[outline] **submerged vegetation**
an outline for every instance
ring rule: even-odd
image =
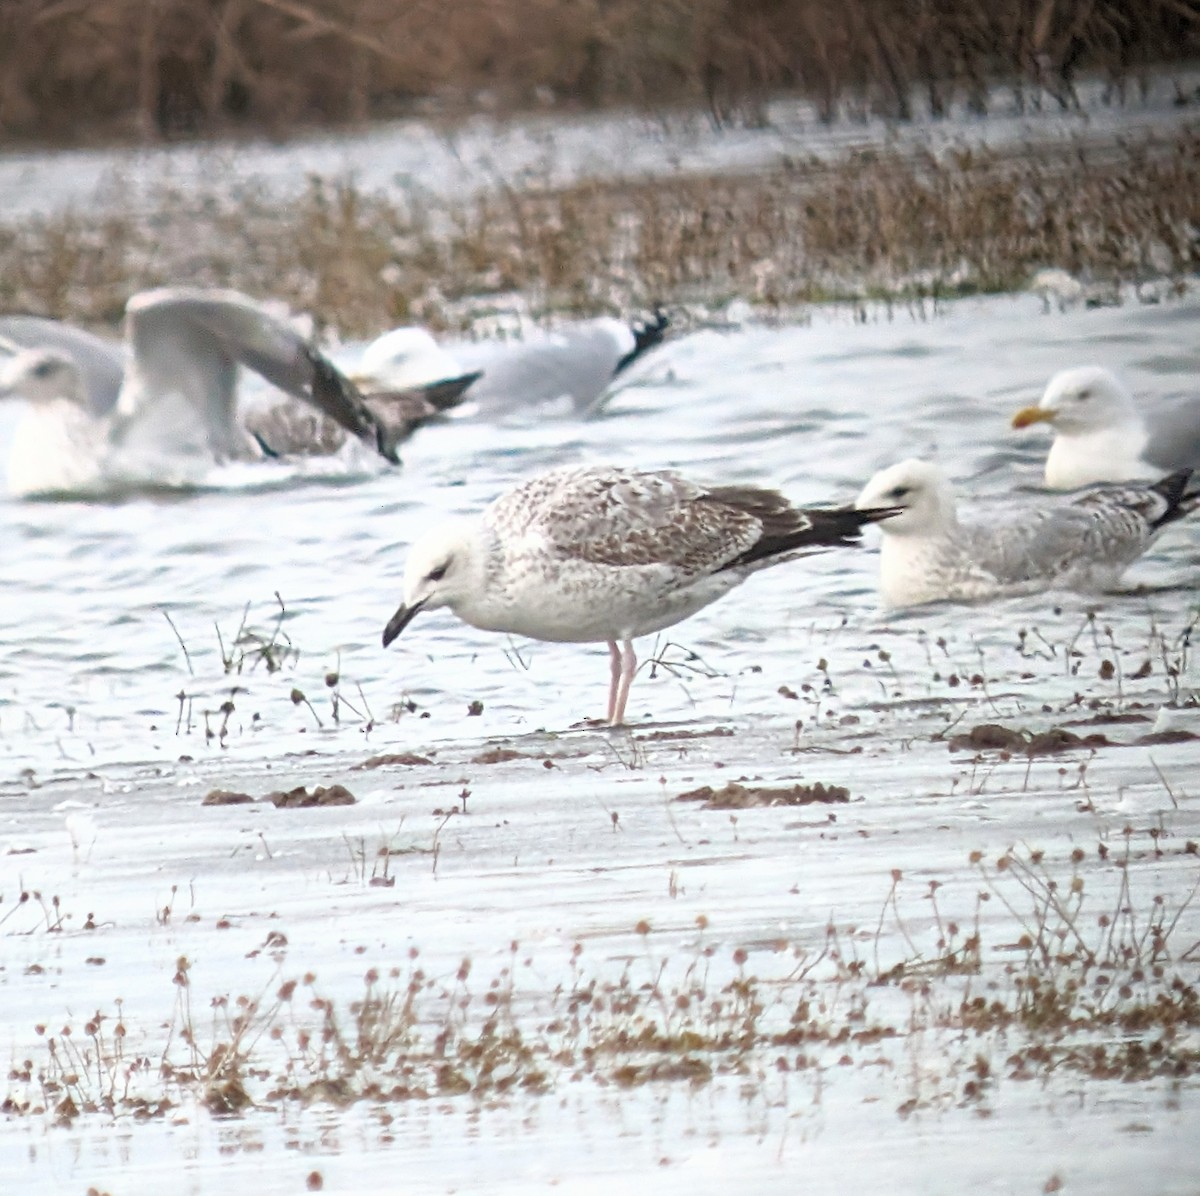
[[[1200,1066],[1195,1032],[1200,1025],[1192,903],[1200,883],[1195,844],[1170,844],[1127,827],[1118,845],[1104,842],[1051,863],[1039,849],[1010,850],[990,864],[971,854],[977,889],[957,915],[945,907],[937,880],[915,889],[896,872],[875,927],[826,927],[822,942],[780,940],[743,947],[720,942],[702,915],[691,930],[658,935],[645,920],[633,929],[639,943],[618,971],[590,964],[578,942],[563,965],[534,959],[513,941],[507,963],[481,988],[469,957],[449,976],[430,975],[413,947],[406,969],[366,972],[362,996],[344,1005],[322,995],[316,974],[281,980],[288,939],[274,931],[264,947],[281,969],[257,996],[214,996],[210,1026],[201,1024],[193,998],[193,964],[183,956],[176,963],[174,1012],[159,1031],[131,1026],[123,1011],[96,1012],[80,1026],[37,1025],[38,1049],[10,1066],[3,1110],[8,1116],[46,1116],[66,1125],[88,1112],[156,1117],[188,1098],[221,1115],[278,1102],[389,1103],[463,1094],[490,1102],[585,1080],[625,1087],[659,1080],[704,1085],[725,1075],[762,1083],[767,1075],[819,1074],[835,1067],[884,1065],[894,1076],[898,1112],[961,1100],[985,1102],[997,1084],[1069,1071],[1104,1080],[1192,1076]],[[919,1084],[885,1045],[919,1036],[937,1044],[938,1059]],[[1129,872],[1145,861],[1189,876],[1174,898],[1145,892]]]
[[[120,180],[91,208],[0,226],[0,307],[100,325],[117,323],[130,293],[180,280],[270,295],[358,337],[407,320],[460,329],[521,293],[537,314],[625,312],[659,302],[702,309],[740,297],[770,309],[833,299],[923,301],[959,294],[1019,289],[1040,269],[1054,267],[1087,279],[1102,300],[1125,282],[1182,281],[1200,267],[1200,134],[1185,130],[1176,135],[1053,151],[1026,146],[1017,154],[981,148],[912,153],[880,148],[855,153],[835,163],[791,158],[764,172],[635,181],[586,181],[563,187],[546,183],[477,193],[449,207],[413,191],[397,197],[365,191],[352,180],[314,179],[289,206],[253,190],[231,198],[192,193],[164,184],[144,198],[148,211],[126,205]]]

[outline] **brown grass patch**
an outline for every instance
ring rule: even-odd
[[[840,299],[924,302],[958,294],[1016,289],[1041,267],[1059,267],[1101,283],[1184,277],[1200,268],[1200,135],[1188,130],[1172,137],[1065,150],[1024,147],[1017,155],[981,149],[944,154],[864,151],[833,165],[795,160],[762,173],[578,184],[481,193],[445,211],[414,195],[396,198],[365,193],[350,181],[316,180],[290,205],[250,190],[233,201],[162,187],[152,197],[150,215],[136,217],[120,208],[120,188],[92,209],[0,226],[0,309],[31,311],[90,324],[116,324],[130,293],[180,280],[275,296],[322,319],[336,317],[342,334],[363,336],[408,320],[461,329],[517,291],[528,297],[536,314],[620,312],[660,302],[703,306],[739,295],[769,308]]]

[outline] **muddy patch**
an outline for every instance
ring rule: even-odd
[[[777,806],[802,806],[816,804],[833,804],[850,802],[849,789],[835,785],[827,786],[820,782],[809,785],[799,783],[782,787],[746,786],[733,781],[717,789],[707,785],[679,794],[674,800],[701,803],[701,809],[741,809]]]

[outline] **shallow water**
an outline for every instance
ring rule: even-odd
[[[964,508],[1035,501],[1045,438],[1007,428],[1055,369],[1091,361],[1111,366],[1150,401],[1189,391],[1200,368],[1200,300],[1047,313],[1029,296],[962,301],[931,311],[814,311],[811,324],[698,332],[668,344],[598,418],[583,422],[530,415],[495,427],[460,421],[422,431],[406,448],[404,469],[360,477],[231,479],[209,492],[97,502],[0,503],[7,568],[0,607],[0,884],[0,1048],[6,1060],[34,1057],[39,1021],[55,1026],[123,999],[126,1018],[148,1042],[172,1011],[175,957],[191,958],[198,1009],[213,995],[258,992],[312,968],[326,992],[351,1001],[368,966],[398,966],[415,945],[432,974],[450,978],[465,954],[490,978],[518,939],[531,990],[544,996],[562,982],[574,941],[596,975],[616,975],[629,959],[695,955],[697,916],[709,919],[723,969],[739,943],[767,975],[775,938],[819,946],[827,919],[874,930],[895,867],[905,874],[913,934],[929,928],[921,887],[938,878],[949,905],[968,905],[977,886],[967,854],[1039,846],[1061,868],[1071,851],[1135,832],[1134,889],[1180,901],[1197,877],[1193,742],[976,765],[932,737],[952,721],[1042,725],[1085,716],[1092,697],[1147,719],[1197,685],[1189,657],[1177,685],[1163,673],[1153,629],[1175,636],[1192,616],[1199,565],[1195,525],[1173,528],[1127,576],[1132,592],[1095,599],[1060,594],[885,618],[874,599],[875,553],[850,550],[767,570],[658,644],[667,666],[638,674],[629,710],[640,736],[569,729],[603,710],[608,674],[604,647],[510,643],[437,614],[421,616],[388,652],[378,638],[398,599],[406,544],[442,513],[474,510],[516,479],[553,464],[587,460],[674,467],[704,479],[776,484],[800,502],[849,502],[874,469],[909,454],[937,457],[961,484]],[[1101,1081],[1075,1075],[999,1084],[985,1106],[963,1102],[953,1045],[928,1034],[798,1072],[614,1088],[562,1080],[550,1094],[479,1103],[468,1097],[304,1110],[271,1102],[225,1123],[186,1100],[165,1120],[82,1118],[68,1130],[33,1116],[1,1122],[0,1189],[107,1187],[124,1192],[213,1190],[295,1191],[314,1168],[334,1191],[410,1191],[566,1189],[603,1192],[624,1181],[681,1191],[753,1182],[756,1190],[792,1190],[801,1167],[817,1190],[845,1190],[845,1167],[891,1191],[1039,1190],[1056,1173],[1082,1191],[1191,1191],[1199,1126],[1193,1080]],[[846,784],[855,800],[838,808],[707,811],[665,800],[683,790],[745,776]],[[200,808],[209,788],[269,789],[337,780],[360,798],[348,809]],[[440,854],[396,857],[396,887],[370,887],[351,845],[428,846],[463,789],[468,812],[440,831]],[[350,772],[368,754],[409,751],[431,757],[428,766]],[[64,928],[15,901],[20,889],[60,898]],[[1111,896],[1117,874],[1091,862],[1086,883]],[[506,765],[478,761],[493,742],[524,753]],[[1093,808],[1067,786],[1085,761]],[[889,922],[883,949],[903,956],[904,938]],[[1184,947],[1200,935],[1190,911],[1177,932]],[[271,929],[286,931],[287,948],[262,950]],[[1170,840],[1166,854],[1148,848],[1151,825]],[[632,928],[641,917],[656,931],[644,944]],[[997,942],[1016,936],[996,909]]]
[[[378,721],[404,695],[429,715],[420,735],[454,733],[470,700],[485,705],[474,734],[566,725],[602,710],[608,680],[604,648],[518,643],[462,627],[445,612],[421,617],[389,653],[379,648],[380,631],[399,599],[406,544],[444,513],[473,511],[520,477],[552,465],[580,461],[675,467],[703,479],[776,484],[801,503],[848,503],[875,469],[909,454],[938,459],[961,484],[963,509],[1034,500],[1046,436],[1009,430],[1010,412],[1032,400],[1055,369],[1090,360],[1115,367],[1149,402],[1186,389],[1200,368],[1193,336],[1200,300],[1044,315],[1037,299],[1023,297],[957,302],[930,320],[875,312],[865,324],[842,312],[817,312],[811,325],[699,333],[671,343],[597,419],[584,422],[531,415],[499,426],[456,422],[422,431],[404,450],[405,467],[366,478],[316,479],[290,484],[273,468],[239,471],[234,481],[264,478],[264,487],[98,503],[3,503],[0,530],[12,567],[0,604],[0,766],[7,775],[64,760],[85,763],[173,758],[180,688],[193,697],[193,724],[240,686],[226,752],[255,755],[268,728],[275,747],[308,745],[317,727],[312,714],[289,699],[296,684],[325,712],[324,674],[336,668],[352,702],[359,684]],[[641,678],[633,691],[634,717],[664,720],[777,710],[776,688],[814,664],[814,647],[847,620],[858,640],[882,626],[874,596],[875,556],[849,550],[770,570],[671,633],[723,676],[688,682]],[[1187,526],[1171,530],[1127,576],[1130,585],[1181,585],[1182,592],[1102,603],[1114,626],[1142,627],[1149,606],[1168,624],[1188,611],[1195,535]],[[1061,595],[923,617],[923,622],[998,645],[1060,603],[1075,612],[1095,603]],[[269,675],[251,645],[231,646],[248,605],[247,626],[269,640],[280,613],[276,593],[285,606],[277,640],[300,653],[283,671]],[[224,655],[247,658],[239,674],[223,672]],[[191,655],[192,677],[167,613]]]

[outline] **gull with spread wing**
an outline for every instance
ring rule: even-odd
[[[262,456],[262,450],[238,412],[237,385],[239,367],[249,369],[396,463],[397,432],[366,402],[356,386],[291,325],[260,304],[234,291],[165,287],[133,296],[125,309],[125,354],[80,330],[26,316],[0,319],[0,347],[10,354],[0,365],[0,397],[25,397],[31,409],[17,427],[10,453],[9,490],[21,494],[83,489],[132,468],[141,480],[175,482],[177,464],[215,463]],[[165,476],[155,474],[156,456],[162,451]]]

